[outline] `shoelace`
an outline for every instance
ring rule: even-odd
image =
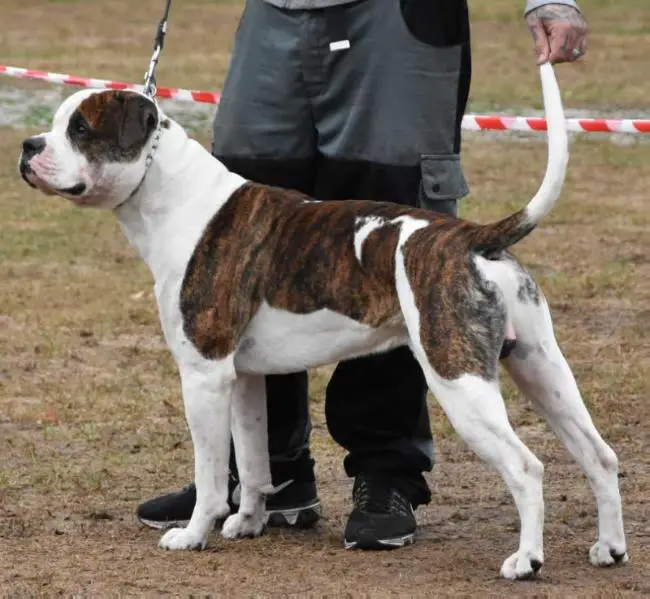
[[[408,515],[412,509],[409,502],[403,495],[384,480],[374,480],[364,476],[355,487],[353,493],[353,499],[355,504],[360,510],[372,513],[400,515]]]

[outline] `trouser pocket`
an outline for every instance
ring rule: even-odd
[[[421,181],[419,197],[420,207],[435,211],[449,213],[456,215],[456,201],[468,195],[469,189],[462,170],[459,154],[446,154],[442,155],[429,154],[421,156]]]

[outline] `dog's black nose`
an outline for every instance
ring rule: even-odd
[[[35,137],[31,137],[23,141],[23,160],[27,161],[44,150],[46,144],[45,139],[41,136],[37,136]]]

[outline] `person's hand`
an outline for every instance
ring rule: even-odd
[[[571,6],[560,4],[546,4],[532,11],[526,16],[526,21],[534,40],[538,66],[550,60],[552,64],[564,62],[572,62],[584,55],[587,49],[587,38],[588,26],[581,13]]]

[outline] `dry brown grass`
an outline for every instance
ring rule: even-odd
[[[646,0],[584,0],[579,3],[588,19],[591,32],[586,58],[570,68],[561,68],[559,73],[564,92],[564,100],[568,108],[648,109],[646,84],[643,75],[646,71],[646,51],[650,38],[650,7]],[[520,2],[509,0],[470,0],[469,5],[472,12],[475,64],[473,95],[475,109],[542,106],[537,90],[536,71],[530,68],[532,48],[522,16]]]
[[[147,65],[156,25],[162,13],[163,0],[150,0],[102,2],[98,0],[3,0],[0,27],[0,63],[93,77],[140,82]],[[588,56],[574,68],[560,70],[567,107],[647,110],[646,49],[650,41],[650,7],[646,0],[582,0],[581,5],[589,19],[592,34]],[[541,106],[533,60],[532,43],[522,17],[523,0],[471,0],[474,48],[473,108],[480,109]],[[175,0],[165,50],[158,71],[160,85],[210,90],[219,88],[225,75],[232,38],[241,10],[241,2],[237,0]]]
[[[313,443],[325,519],[314,532],[273,533],[254,541],[226,543],[214,537],[206,553],[165,553],[154,548],[160,534],[138,526],[132,514],[139,500],[187,481],[191,471],[191,446],[183,416],[175,367],[162,341],[147,271],[123,239],[111,215],[73,209],[60,200],[44,198],[21,183],[14,167],[20,142],[28,131],[0,130],[0,351],[3,357],[0,369],[0,593],[5,594],[305,594],[380,594],[471,593],[617,596],[650,593],[648,501],[649,496],[650,264],[646,235],[649,225],[650,147],[616,147],[603,142],[578,141],[574,145],[564,198],[539,230],[517,247],[518,256],[535,271],[552,303],[559,339],[571,361],[598,426],[619,452],[623,471],[621,481],[632,565],[603,572],[589,567],[585,553],[595,534],[595,508],[584,478],[526,404],[507,387],[512,420],[523,438],[547,465],[547,563],[541,583],[511,586],[496,579],[499,564],[516,542],[516,511],[499,478],[475,459],[455,437],[435,404],[431,408],[441,461],[430,479],[435,494],[431,506],[418,511],[422,534],[413,548],[389,554],[353,554],[340,549],[339,534],[349,503],[349,484],[341,469],[341,450],[330,441],[323,421],[322,392],[327,370],[315,372],[312,392],[315,427]],[[102,77],[141,78],[161,2],[47,2],[4,0],[0,41],[2,61]],[[160,82],[212,89],[222,75],[239,6],[229,3],[177,1],[160,75]],[[535,190],[545,162],[545,147],[535,143],[503,143],[475,136],[466,142],[464,163],[474,192],[464,207],[468,216],[485,222],[520,206]],[[591,61],[563,84],[575,104],[642,106],[632,75],[641,75],[640,53],[646,34],[640,25],[649,10],[641,0],[621,2],[629,12],[585,0],[585,7],[593,3],[592,23],[605,28],[638,70],[626,75],[607,62],[616,85],[608,91],[595,90],[596,72]],[[474,3],[477,52],[475,98],[490,104],[536,103],[538,91],[533,75],[506,91],[490,71],[509,62],[513,39],[529,40],[508,0],[492,0]],[[213,43],[213,55],[194,51]],[[503,33],[490,42],[493,24]],[[193,46],[181,44],[181,29]],[[82,39],[84,51],[70,47]],[[127,50],[116,65],[115,52]],[[635,16],[627,25],[621,13]]]

